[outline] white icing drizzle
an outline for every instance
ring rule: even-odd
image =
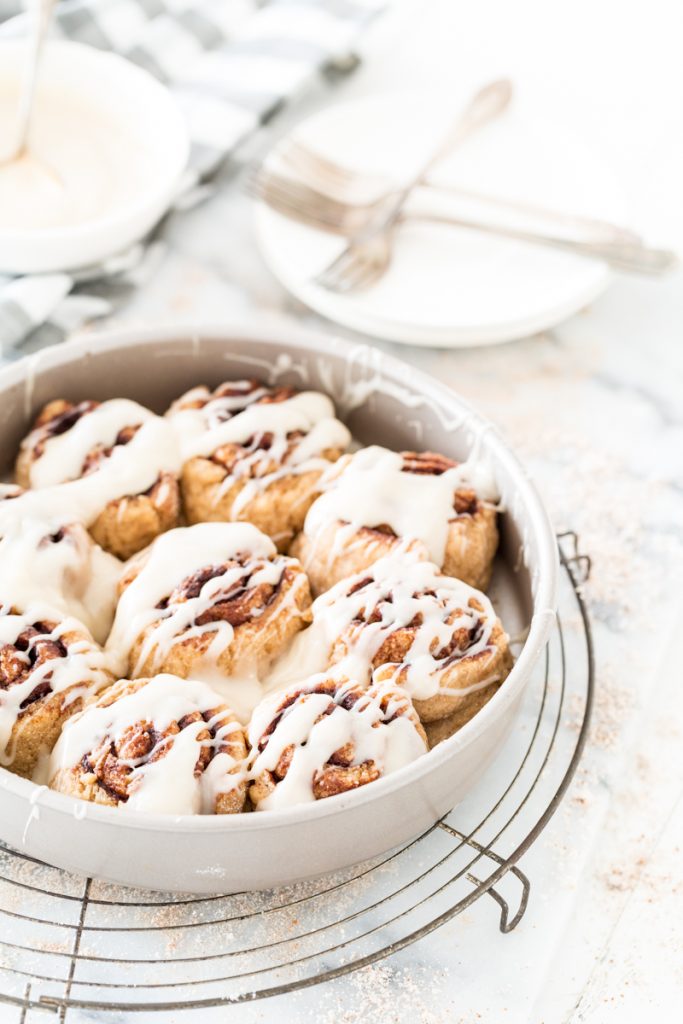
[[[132,768],[126,807],[142,813],[202,814],[213,813],[216,797],[237,787],[244,779],[239,763],[228,752],[220,749],[240,727],[224,710],[208,721],[191,722],[177,733],[162,738],[144,758],[123,762]],[[149,723],[162,735],[171,724],[196,711],[203,714],[220,706],[220,698],[202,681],[181,679],[168,674],[159,674],[133,692],[120,697],[108,706],[92,705],[68,721],[52,753],[49,775],[52,780],[58,771],[72,768],[109,738],[115,743],[130,727],[140,723]],[[196,776],[194,771],[202,744],[215,751],[208,767]],[[200,740],[197,735],[208,728],[213,730],[212,738]],[[149,761],[154,752],[159,759]],[[166,752],[159,757],[161,746]]]
[[[327,396],[317,392],[302,392],[282,401],[270,402],[258,401],[268,394],[268,388],[258,388],[248,394],[213,398],[200,408],[182,408],[185,402],[206,397],[206,388],[198,388],[187,394],[172,406],[168,414],[177,431],[184,461],[198,455],[208,457],[225,444],[243,444],[256,435],[271,433],[279,443],[285,442],[288,434],[299,431],[307,435],[295,446],[290,458],[291,465],[298,465],[328,448],[345,448],[351,438],[346,427],[334,417],[334,405]],[[236,388],[249,382],[234,382]]]
[[[184,459],[200,456],[208,457],[224,445],[233,444],[242,446],[245,450],[234,462],[216,494],[216,502],[220,501],[237,482],[241,485],[230,510],[230,519],[236,519],[256,496],[281,479],[314,471],[323,472],[329,464],[321,453],[333,449],[345,450],[351,440],[346,427],[334,417],[334,407],[328,396],[315,392],[303,392],[281,401],[265,401],[272,393],[272,389],[256,385],[251,381],[236,381],[229,385],[230,394],[214,395],[203,386],[193,389],[172,405],[168,414],[178,433]],[[197,409],[186,406],[201,403]],[[269,443],[262,444],[266,435]],[[295,431],[303,436],[292,436]]]
[[[419,623],[414,629],[410,650],[394,668],[392,679],[406,689],[414,700],[425,700],[439,693],[466,694],[471,689],[452,689],[442,684],[442,676],[465,657],[472,657],[495,650],[490,638],[498,620],[492,604],[485,595],[459,580],[443,574],[436,565],[399,553],[380,559],[367,570],[341,582],[313,603],[313,629],[318,635],[314,640],[328,652],[338,638],[349,647],[343,662],[346,673],[357,678],[366,678],[376,655],[384,643],[398,630]],[[461,649],[448,651],[455,634],[468,637]],[[485,685],[496,680],[496,675],[486,677]],[[482,610],[468,604],[475,600]],[[367,622],[368,618],[377,618],[377,622]],[[472,689],[481,688],[477,682]]]
[[[0,606],[13,607],[21,612],[38,599],[59,613],[59,617],[72,616],[83,623],[99,643],[104,643],[112,624],[116,601],[116,587],[122,564],[94,543],[82,525],[73,523],[56,531],[47,523],[31,519],[23,519],[12,524],[0,543]]]
[[[86,458],[93,449],[101,445],[106,448],[114,445],[119,432],[127,426],[136,426],[154,418],[154,414],[139,404],[126,399],[117,399],[103,403],[91,410],[84,412],[71,427],[58,434],[49,435],[49,423],[32,431],[21,446],[31,450],[40,442],[43,447],[42,454],[31,462],[29,471],[30,485],[34,488],[47,487],[79,478]]]
[[[467,655],[487,650],[496,615],[486,597],[409,554],[419,544],[438,565],[443,561],[455,490],[471,487],[483,502],[499,499],[491,472],[478,454],[438,475],[405,473],[402,455],[373,445],[330,465],[321,452],[348,448],[352,438],[326,395],[308,390],[279,401],[265,401],[270,389],[245,381],[231,385],[239,393],[213,397],[206,387],[195,388],[175,402],[164,418],[125,398],[105,402],[88,411],[60,435],[38,427],[21,446],[31,449],[40,441],[43,453],[30,464],[31,492],[0,484],[0,601],[30,608],[26,615],[0,615],[0,649],[12,632],[9,620],[61,622],[47,640],[81,628],[73,614],[103,638],[111,620],[113,586],[121,564],[98,548],[77,524],[90,525],[109,502],[118,501],[121,516],[128,498],[146,492],[165,472],[178,475],[184,462],[234,443],[246,448],[222,484],[223,494],[238,480],[242,486],[230,514],[236,518],[255,495],[284,476],[319,469],[325,491],[308,512],[304,532],[316,542],[328,525],[340,524],[330,558],[352,542],[360,527],[387,524],[401,540],[400,550],[353,579],[371,578],[370,585],[349,596],[347,579],[315,602],[313,627],[301,634],[263,684],[250,670],[225,680],[215,661],[233,640],[234,628],[224,620],[198,626],[196,620],[249,572],[251,586],[279,583],[285,562],[269,539],[248,523],[206,523],[165,533],[138,557],[142,570],[122,594],[105,655],[85,641],[70,645],[67,657],[39,665],[26,681],[0,691],[0,763],[7,763],[7,743],[22,702],[47,675],[54,693],[82,683],[73,694],[93,692],[109,681],[108,663],[124,671],[135,640],[154,623],[141,649],[137,670],[153,651],[159,663],[178,638],[216,634],[198,670],[202,681],[159,675],[108,708],[90,707],[69,721],[53,754],[50,771],[73,766],[104,737],[147,719],[159,730],[195,708],[207,710],[221,704],[220,691],[243,721],[251,717],[249,735],[255,745],[268,727],[283,698],[281,691],[262,699],[264,691],[297,683],[297,691],[332,676],[338,681],[333,710],[316,721],[331,697],[317,693],[302,694],[285,712],[261,752],[254,750],[249,763],[237,766],[228,753],[217,752],[199,779],[195,775],[198,733],[207,723],[191,723],[170,741],[164,758],[131,766],[136,778],[126,805],[143,812],[211,813],[217,795],[273,769],[289,744],[295,747],[290,769],[258,809],[288,806],[316,799],[311,782],[336,751],[353,743],[355,766],[371,761],[385,775],[425,752],[424,740],[405,711],[411,698],[426,699],[438,692],[468,693],[494,681],[491,675],[463,691],[440,686],[441,667],[435,653],[446,647],[455,629],[475,630]],[[369,680],[371,661],[386,637],[419,614],[423,617],[405,661],[387,678],[379,677],[349,711],[340,705],[353,679]],[[158,609],[181,581],[201,569],[235,559],[242,565],[204,583],[198,596]],[[333,643],[371,600],[377,602],[381,619],[360,629],[342,663],[327,669]],[[374,391],[387,391],[377,372],[369,380],[346,381],[347,408],[353,408]],[[90,451],[114,449],[83,477],[83,465]],[[218,748],[238,726],[219,724],[211,743]],[[128,444],[114,444],[121,429],[139,427]],[[407,393],[399,398],[409,408],[424,404],[425,399]],[[456,621],[445,624],[443,609],[460,608]],[[40,543],[66,526],[66,537],[46,545]],[[467,608],[467,595],[475,595],[485,612]],[[295,602],[296,585],[287,592],[286,602]]]
[[[405,473],[401,454],[374,445],[341,459],[328,470],[322,485],[326,490],[312,505],[305,520],[304,533],[315,540],[331,523],[340,522],[349,525],[339,545],[345,542],[362,527],[389,526],[398,537],[416,539],[425,545],[432,560],[439,565],[443,563],[447,540],[449,522],[455,519],[454,500],[455,491],[462,488],[472,488],[481,500],[495,501],[497,494],[494,480],[482,462],[465,461],[438,475]]]
[[[252,750],[250,777],[257,778],[264,772],[272,772],[289,746],[295,748],[285,777],[278,781],[271,793],[258,803],[257,810],[277,809],[315,801],[314,781],[335,753],[350,744],[354,745],[351,766],[372,762],[380,775],[387,775],[419,757],[426,749],[422,738],[406,711],[410,701],[403,692],[390,685],[382,685],[362,694],[349,710],[341,705],[345,696],[358,685],[340,680],[334,694],[314,692],[316,683],[331,678],[327,673],[310,679],[295,689],[303,691],[285,709],[260,752],[259,744],[290,692],[269,695],[255,710],[247,733]],[[389,700],[385,710],[381,705],[382,699]],[[336,706],[329,712],[331,700]]]
[[[11,651],[12,658],[31,666],[31,652],[36,646],[48,641],[61,641],[66,648],[66,656],[57,654],[36,665],[23,679],[0,690],[0,764],[6,765],[12,762],[14,755],[10,741],[13,728],[21,713],[21,705],[41,683],[49,683],[51,694],[61,693],[72,687],[76,687],[66,699],[70,701],[79,696],[86,696],[100,689],[110,681],[105,654],[90,639],[67,640],[66,635],[73,632],[83,635],[83,626],[74,619],[64,619],[57,623],[52,631],[30,639],[26,651]],[[55,622],[54,610],[43,604],[35,604],[22,615],[0,614],[0,652],[8,645],[13,645],[22,632],[36,623]]]
[[[274,544],[253,525],[246,523],[203,523],[191,527],[172,530],[158,537],[149,549],[134,558],[131,563],[142,563],[141,571],[121,595],[107,649],[118,662],[119,672],[124,673],[127,656],[140,634],[153,623],[158,623],[149,633],[140,653],[138,670],[153,651],[159,664],[181,634],[183,640],[213,631],[216,635],[204,659],[212,665],[233,639],[234,629],[228,622],[218,621],[196,626],[196,619],[212,607],[220,595],[228,593],[247,573],[251,587],[264,583],[276,586],[288,561],[277,554]],[[203,568],[239,558],[242,563],[205,582],[197,596],[160,609],[156,606],[169,596],[181,581]]]
[[[487,596],[457,579],[442,574],[437,566],[402,551],[379,560],[362,572],[341,581],[313,602],[313,624],[298,636],[287,654],[278,662],[269,678],[269,687],[281,687],[291,682],[303,665],[308,672],[322,672],[329,663],[334,643],[346,645],[347,652],[338,666],[348,677],[362,680],[370,677],[372,662],[382,646],[395,632],[418,621],[409,650],[401,662],[393,665],[393,672],[382,672],[382,676],[403,687],[413,700],[426,700],[440,693],[464,696],[498,679],[495,673],[470,687],[459,689],[450,688],[442,683],[443,674],[464,658],[495,651],[490,637],[498,618]],[[463,650],[437,656],[447,649],[455,633],[462,630],[469,635],[469,644]],[[468,606],[473,598],[483,610]]]
[[[109,502],[143,493],[149,489],[163,472],[179,474],[181,458],[175,433],[169,421],[153,414],[136,403],[120,399],[106,402],[82,416],[68,431],[45,439],[45,452],[31,464],[30,477],[33,490],[27,491],[19,497],[0,503],[0,535],[24,517],[45,518],[57,525],[76,521],[89,526]],[[142,424],[127,445],[118,445],[89,474],[79,477],[87,453],[101,446],[110,448],[121,428]],[[42,428],[38,428],[23,443],[30,448],[40,439]]]

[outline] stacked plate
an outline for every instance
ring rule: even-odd
[[[342,295],[321,288],[312,279],[343,249],[344,240],[290,220],[258,202],[256,214],[257,234],[267,265],[293,295],[326,318],[378,337],[417,345],[456,346],[483,345],[517,338],[551,327],[582,308],[606,288],[611,274],[603,261],[471,230],[415,221],[400,228],[391,269],[370,289]],[[616,222],[624,222],[624,203],[615,179],[579,141],[553,124],[527,120],[513,109],[471,137],[436,169],[431,179],[461,189]],[[413,93],[372,97],[328,108],[297,127],[294,137],[319,153],[344,165],[385,176],[392,182],[407,181],[439,143],[458,108],[458,97]],[[468,199],[424,190],[414,201],[463,216],[502,222],[502,211]],[[514,226],[525,227],[525,215],[514,214]]]

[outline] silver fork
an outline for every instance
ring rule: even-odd
[[[489,84],[476,93],[459,116],[444,140],[408,183],[399,190],[388,206],[351,240],[345,250],[314,280],[321,286],[331,290],[345,292],[357,287],[366,287],[383,275],[391,262],[393,234],[407,200],[438,162],[457,147],[467,136],[499,116],[509,105],[512,94],[512,86],[509,80],[503,79]]]
[[[464,218],[445,213],[403,209],[394,223],[393,229],[410,220],[434,222],[489,233],[495,235],[546,246],[600,259],[617,269],[633,272],[656,274],[664,272],[676,264],[676,255],[670,251],[649,248],[638,242],[604,242],[599,238],[575,239]],[[284,215],[312,227],[345,237],[354,236],[371,222],[371,216],[365,208],[333,199],[300,182],[261,168],[252,175],[247,184],[250,193]],[[368,266],[362,270],[349,288],[365,286],[377,278],[375,269]],[[385,244],[391,245],[391,237]]]
[[[331,199],[337,199],[368,211],[380,203],[384,203],[399,191],[396,182],[385,176],[352,169],[326,157],[294,138],[288,138],[277,149],[277,156],[298,178]],[[435,182],[427,178],[418,186],[433,193],[447,195],[474,202],[478,205],[538,219],[547,225],[589,235],[594,241],[636,243],[641,241],[640,236],[630,229],[596,218],[567,213],[529,202],[507,199],[444,183]]]
[[[292,178],[266,165],[262,165],[253,171],[246,185],[250,192],[270,205],[285,208],[287,215],[296,216],[297,204],[302,207],[304,223],[310,223],[313,218],[318,222],[317,226],[344,235],[352,235],[367,227],[373,217],[389,207],[395,192],[379,194],[374,200],[355,201],[349,198],[342,199],[296,178]],[[642,245],[640,237],[630,230],[596,220],[571,217],[572,226],[581,228],[582,234],[566,240],[582,243]],[[403,209],[403,220],[424,219],[443,219],[444,223],[464,224],[473,228],[497,227],[488,221],[481,222],[477,217],[462,217],[450,211],[426,211],[419,209]],[[540,239],[553,236],[547,231],[526,227],[521,231]],[[512,231],[517,229],[512,225],[507,225]]]

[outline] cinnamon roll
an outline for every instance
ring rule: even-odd
[[[22,443],[16,466],[17,482],[33,491],[11,502],[10,513],[39,517],[43,508],[62,522],[80,521],[86,524],[96,542],[115,555],[125,559],[145,547],[158,535],[178,523],[180,511],[178,478],[180,459],[176,438],[169,422],[132,401],[120,399],[105,402],[85,401],[75,403],[60,399],[47,404],[36,420],[34,428]],[[0,512],[0,533],[5,517]]]
[[[256,810],[276,809],[314,801],[354,790],[392,772],[416,759],[427,750],[425,733],[406,693],[389,683],[379,683],[368,688],[338,675],[322,674],[284,692],[270,695],[254,711],[248,730],[252,784],[248,793]]]
[[[310,594],[307,578],[296,560],[278,554],[272,541],[248,523],[211,523],[175,530],[160,536],[150,548],[129,562],[121,581],[121,595],[107,649],[120,658],[119,669],[133,677],[154,675],[162,670],[183,677],[205,678],[224,694],[228,676],[239,678],[230,701],[238,715],[242,710],[239,689],[252,692],[254,680],[310,619]]]
[[[441,567],[444,572],[482,590],[488,585],[498,540],[495,505],[496,489],[484,466],[478,463],[458,463],[435,453],[394,452],[374,446],[341,458],[325,477],[323,494],[313,503],[307,515],[303,531],[294,541],[290,552],[300,559],[309,575],[313,593],[319,595],[341,579],[363,569],[400,546],[419,552]]]
[[[206,386],[193,388],[173,404],[167,414],[179,435],[184,461],[181,483],[185,512],[190,523],[213,521],[249,521],[271,537],[281,551],[285,551],[295,534],[301,530],[305,516],[318,491],[318,483],[324,470],[346,449],[351,438],[346,427],[335,418],[333,404],[327,396],[314,392],[298,392],[288,387],[268,387],[252,379],[224,383],[211,392]]]
[[[161,674],[152,679],[122,680],[113,685],[94,703],[67,723],[54,749],[49,772],[51,788],[88,802],[128,808],[143,813],[198,814],[227,814],[240,812],[244,808],[246,788],[244,765],[246,746],[244,734],[234,715],[206,683]]]
[[[508,639],[487,596],[464,583],[441,572],[433,563],[394,555],[378,561],[363,572],[341,582],[314,602],[311,637],[328,656],[330,664],[340,663],[357,678],[373,678],[374,682],[388,680],[407,691],[422,722],[431,722],[459,712],[463,723],[480,708],[482,695],[490,698],[512,668]]]
[[[0,615],[0,764],[19,775],[31,777],[43,757],[50,753],[66,720],[80,710],[100,690],[112,681],[103,653],[79,623],[71,619],[56,620],[51,609],[36,604],[22,615],[11,609]]]
[[[20,519],[10,526],[0,540],[0,607],[13,607],[22,612],[36,601],[40,601],[61,614],[80,620],[99,644],[105,641],[112,624],[116,601],[116,590],[122,563],[96,545],[85,528],[79,522],[56,526],[42,520]],[[12,497],[18,497],[24,492],[17,487]],[[0,491],[0,503],[4,497]]]

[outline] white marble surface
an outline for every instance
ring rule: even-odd
[[[679,273],[659,282],[620,278],[596,304],[549,334],[482,351],[437,351],[397,347],[395,353],[449,382],[496,422],[531,469],[559,527],[575,528],[594,561],[588,596],[596,633],[598,693],[594,724],[583,764],[564,805],[522,867],[533,875],[532,903],[520,928],[506,937],[495,932],[489,907],[479,907],[385,964],[294,996],[236,1008],[164,1016],[165,1021],[379,1022],[592,1022],[674,1020],[683,992],[683,895],[681,891],[683,691],[676,645],[683,623],[681,601],[683,513],[683,281]],[[346,97],[417,82],[459,89],[504,72],[516,79],[520,103],[544,116],[555,115],[584,136],[620,173],[630,197],[634,224],[654,242],[683,248],[683,206],[678,198],[683,162],[682,142],[673,138],[683,108],[683,80],[676,4],[658,0],[628,5],[582,0],[563,8],[537,0],[488,0],[465,7],[447,0],[400,5],[366,40],[364,66],[335,93]],[[200,209],[174,217],[152,278],[118,312],[114,322],[130,324],[207,321],[260,316],[263,311],[319,323],[290,301],[266,271],[254,246],[249,205],[226,173],[215,196]],[[88,1021],[92,1015],[68,1011],[67,1021]],[[331,100],[321,94],[305,110]]]

